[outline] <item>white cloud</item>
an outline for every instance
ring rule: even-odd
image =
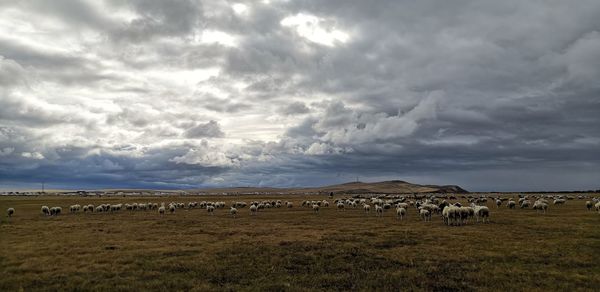
[[[34,159],[39,160],[41,160],[45,158],[41,153],[37,152],[23,152],[21,155],[22,157]]]
[[[247,15],[249,9],[247,5],[242,3],[236,3],[232,5],[232,8],[236,14],[241,15]]]
[[[236,37],[232,35],[222,31],[208,30],[203,30],[193,39],[200,44],[218,44],[229,47],[235,47],[238,42]]]
[[[337,29],[332,25],[327,26],[325,20],[316,16],[307,14],[300,13],[293,16],[289,16],[281,20],[280,24],[285,27],[294,28],[298,35],[307,39],[312,42],[331,47],[336,45],[338,43],[346,43],[350,37],[346,32]]]
[[[205,167],[226,167],[224,168],[237,167],[240,165],[240,159],[235,155],[219,147],[211,146],[205,143],[199,147],[190,149],[185,155],[175,157],[170,160],[178,164],[182,163],[186,164],[199,165]]]

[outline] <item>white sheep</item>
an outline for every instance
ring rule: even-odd
[[[230,209],[230,214],[235,218],[237,213],[237,209],[232,206]]]
[[[8,207],[7,212],[8,217],[10,217],[15,213],[15,209],[13,208],[9,208]]]
[[[320,206],[317,204],[313,204],[312,207],[314,213],[319,213]]]
[[[511,201],[510,199],[507,203],[507,207],[510,209],[514,209],[516,207],[516,203],[515,201],[511,199]]]
[[[444,207],[442,211],[442,218],[445,224],[450,225],[458,225],[460,221],[460,216],[459,207],[457,207],[453,205],[449,205],[445,207]]]
[[[41,209],[42,214],[46,215],[50,215],[50,210],[48,206],[42,206]]]
[[[98,205],[95,209],[97,213],[101,213],[105,210],[104,209],[101,205],[99,207]]]
[[[207,208],[207,212],[211,215],[213,215],[214,214],[215,206],[209,205],[207,205],[206,210]]]
[[[588,211],[591,211],[593,206],[592,202],[590,201],[586,201],[586,209],[587,207]]]
[[[548,209],[548,204],[544,202],[541,200],[537,200],[536,202],[535,200],[533,207],[531,207],[537,211],[535,212],[542,211],[544,212],[542,213],[546,213],[547,207]]]
[[[383,207],[379,205],[375,205],[375,208],[376,216],[382,216],[383,214]]]
[[[401,208],[408,209],[409,205],[410,204],[404,203],[397,203],[396,206],[397,208]]]
[[[562,199],[555,199],[553,203],[555,205],[562,205],[566,203],[566,200]]]
[[[252,204],[249,209],[250,209],[251,215],[256,215],[256,214],[258,210],[258,209],[257,205],[253,204]]]
[[[468,219],[473,217],[475,214],[475,209],[474,211],[473,207],[470,207],[460,206],[462,207],[458,207],[458,211],[459,217],[456,219],[459,219],[459,225],[466,224],[468,223]]]
[[[169,207],[169,211],[172,215],[174,213],[176,209],[176,205],[172,204],[170,204]]]
[[[345,209],[344,210],[345,206],[344,203],[340,202],[339,202],[336,204],[338,211],[340,210],[344,211]]]
[[[481,219],[484,224],[487,218],[489,222],[489,217],[490,213],[489,208],[485,206],[480,206],[473,204],[471,206],[474,211],[474,214],[476,218],[477,222],[479,222],[480,217]]]
[[[369,213],[370,211],[370,205],[366,204],[365,205],[364,203],[363,208],[365,212],[365,213]]]
[[[62,213],[62,208],[60,207],[52,207],[50,210],[50,214],[53,215],[60,215],[58,214]]]
[[[596,203],[595,206],[596,210],[600,213],[600,201]]]
[[[293,208],[293,203],[291,202],[286,202],[287,209],[288,208]]]
[[[158,208],[158,213],[162,215],[163,214],[165,214],[165,210],[166,211],[164,206],[162,206]]]
[[[495,203],[496,203],[497,208],[499,208],[501,206],[502,202],[500,199],[496,199]]]
[[[419,213],[421,218],[425,221],[431,221],[431,212],[429,210],[425,209],[420,209]]]
[[[122,204],[115,204],[117,205],[112,205],[110,206],[110,210],[111,212],[115,212],[121,210],[122,206]]]
[[[403,220],[403,218],[406,214],[406,209],[401,207],[397,207],[396,210],[397,217],[401,220]]]

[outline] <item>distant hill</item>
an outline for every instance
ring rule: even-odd
[[[114,194],[124,193],[129,195],[136,194],[150,195],[158,192],[164,194],[179,194],[183,192],[194,193],[200,193],[219,194],[223,193],[234,194],[252,194],[256,193],[265,194],[290,194],[317,193],[328,194],[332,192],[336,194],[388,194],[411,193],[467,193],[469,192],[456,185],[424,185],[414,184],[400,180],[390,180],[392,181],[372,182],[351,182],[340,184],[318,187],[290,188],[256,187],[239,187],[174,190],[133,189],[106,189],[81,191],[71,190],[46,190],[46,194],[55,194],[59,193],[76,195],[80,192],[91,192],[89,193],[104,192]],[[20,190],[20,193],[25,194],[29,191]],[[38,190],[34,190],[31,194],[37,194]]]
[[[373,182],[369,183],[365,182],[352,182],[334,185],[320,187],[298,188],[279,188],[257,187],[245,187],[219,188],[188,190],[194,192],[217,193],[282,193],[286,194],[301,193],[328,193],[332,192],[337,194],[340,193],[352,194],[365,193],[380,193],[384,194],[407,193],[467,193],[469,192],[456,185],[445,185],[441,186],[433,185],[424,185],[414,184],[404,181],[396,180],[391,181]]]

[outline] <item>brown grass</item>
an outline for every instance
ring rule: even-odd
[[[280,197],[295,202],[295,208],[269,209],[251,217],[247,208],[240,210],[238,219],[231,218],[226,210],[216,210],[215,216],[210,216],[203,210],[178,210],[172,215],[159,216],[156,211],[122,211],[116,214],[68,214],[68,206],[76,203],[83,204],[211,200],[215,197],[123,198],[91,198],[46,196],[42,197],[0,197],[0,209],[3,213],[0,228],[0,291],[33,290],[169,290],[252,290],[256,291],[287,290],[517,290],[545,291],[550,290],[574,291],[578,290],[599,291],[600,280],[600,214],[586,211],[583,200],[572,200],[562,207],[551,206],[547,214],[537,214],[532,210],[508,210],[505,206],[498,209],[490,203],[492,223],[486,224],[471,224],[460,227],[446,227],[437,217],[431,222],[425,223],[418,220],[414,209],[409,210],[408,219],[398,221],[391,210],[382,218],[364,214],[360,208],[339,212],[333,207],[325,208],[317,215],[298,205],[307,197],[292,196]],[[45,217],[40,214],[41,205],[62,206],[64,214],[57,217]],[[9,207],[15,207],[16,213],[9,221],[4,212]],[[249,202],[266,197],[235,197]],[[231,198],[218,198],[229,203]]]

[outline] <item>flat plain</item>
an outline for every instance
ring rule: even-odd
[[[394,210],[387,210],[382,217],[366,214],[360,206],[339,211],[334,206],[321,208],[318,214],[300,205],[303,200],[332,200],[322,196],[287,195],[273,196],[229,196],[117,197],[41,196],[24,197],[0,196],[1,221],[0,226],[0,291],[87,290],[121,291],[142,290],[185,291],[246,290],[259,291],[376,290],[394,291],[405,290],[442,291],[457,290],[598,291],[600,287],[600,213],[585,209],[585,200],[568,200],[564,206],[551,205],[546,214],[529,209],[508,209],[504,204],[498,209],[491,200],[488,205],[491,211],[490,223],[472,222],[464,226],[446,226],[436,214],[430,223],[421,221],[414,207],[409,208],[407,217],[401,221],[396,218]],[[233,219],[227,206],[210,215],[203,209],[178,209],[172,214],[159,215],[157,211],[121,211],[113,213],[69,213],[69,205],[157,202],[225,201],[228,206],[234,201],[280,200],[294,202],[294,208],[275,208],[262,210],[252,217],[247,207],[239,209],[238,217]],[[63,207],[63,214],[56,216],[43,216],[39,210],[42,205]],[[10,206],[16,209],[15,215],[8,219],[5,212]]]

